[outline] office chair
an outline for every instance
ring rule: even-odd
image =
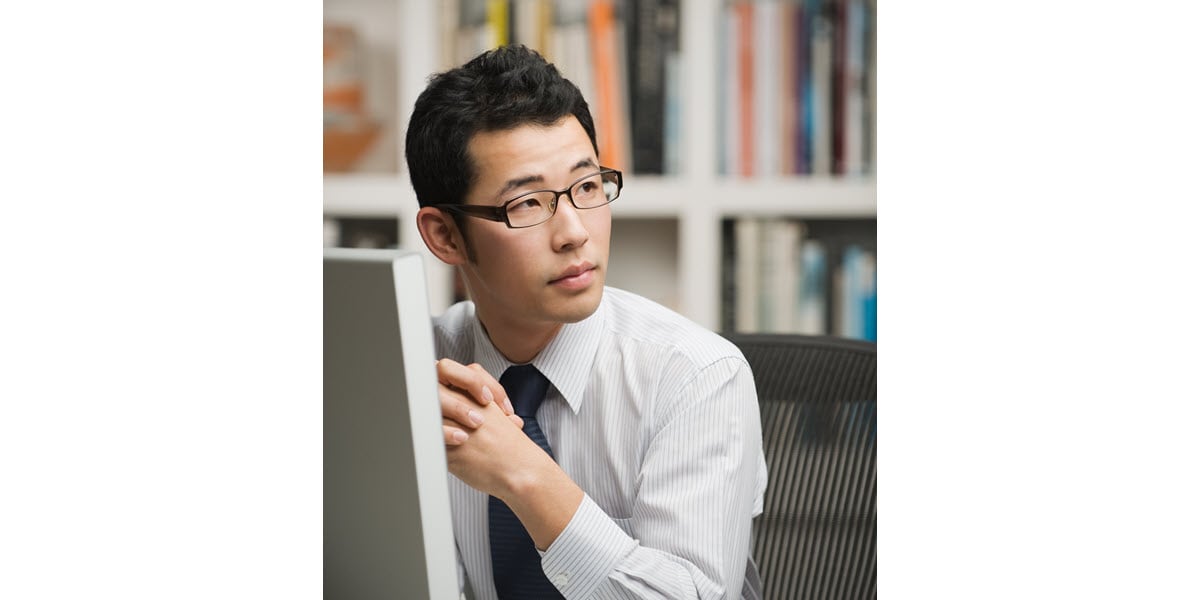
[[[753,554],[762,578],[764,599],[876,598],[876,352],[874,343],[837,338],[782,334],[728,334],[723,335],[739,347],[753,370],[763,426],[763,442],[769,477],[762,515],[755,520]]]

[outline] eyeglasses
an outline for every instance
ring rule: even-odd
[[[510,228],[527,228],[546,222],[556,213],[559,197],[565,194],[575,209],[589,209],[601,207],[616,200],[622,188],[622,172],[600,166],[600,171],[580,178],[562,191],[542,190],[525,193],[498,206],[488,206],[453,204],[437,204],[433,206],[442,210],[504,223]]]

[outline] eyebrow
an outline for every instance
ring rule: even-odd
[[[529,175],[508,180],[496,195],[496,199],[500,201],[508,201],[507,194],[512,190],[533,183],[541,182],[545,180],[542,175]],[[598,169],[599,167],[592,158],[588,157],[580,160],[572,166],[569,172],[573,172],[583,168],[591,167]]]

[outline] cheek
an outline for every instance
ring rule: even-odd
[[[609,244],[610,239],[612,222],[610,215],[606,209],[604,214],[595,215],[588,224],[589,233],[591,237],[591,241],[607,249]]]
[[[530,278],[531,272],[536,271],[536,259],[538,254],[535,250],[535,236],[518,236],[488,235],[485,243],[478,244],[475,250],[479,265],[493,285],[500,287],[520,285],[522,281]]]

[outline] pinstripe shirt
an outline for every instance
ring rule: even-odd
[[[606,288],[598,310],[583,321],[565,325],[532,362],[552,384],[536,415],[559,465],[586,494],[569,524],[542,555],[542,569],[565,598],[748,598],[756,596],[758,574],[749,558],[751,519],[761,513],[767,473],[762,450],[759,412],[751,370],[738,349],[728,341],[654,302],[622,290]],[[449,480],[455,536],[467,597],[495,600],[488,536],[486,496],[450,474]],[[476,319],[473,302],[460,302],[433,321],[438,355],[467,364],[477,362],[497,379],[511,364],[494,347]]]

